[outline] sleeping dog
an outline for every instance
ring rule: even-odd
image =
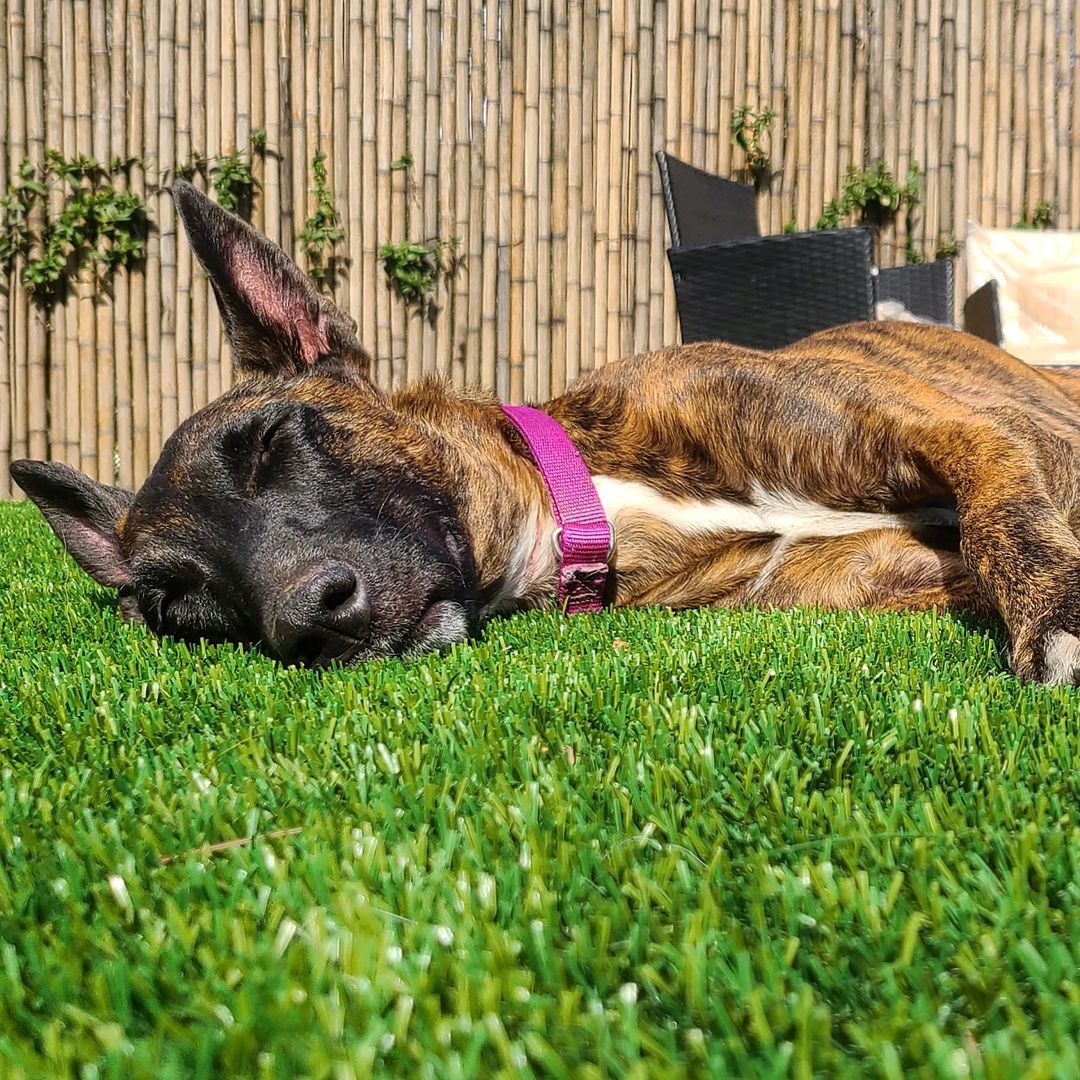
[[[718,343],[673,347],[609,364],[543,407],[541,416],[576,460],[605,529],[594,572],[564,579],[567,546],[544,466],[526,430],[489,395],[426,380],[389,395],[373,385],[353,321],[317,294],[281,249],[180,181],[173,192],[187,235],[213,285],[241,383],[178,427],[138,493],[103,485],[62,464],[19,460],[10,469],[80,566],[99,583],[119,591],[121,609],[162,635],[254,644],[285,662],[317,665],[423,652],[464,639],[492,615],[573,600],[573,588],[594,588],[598,604],[865,607],[881,610],[948,608],[1001,616],[1009,634],[1011,668],[1025,679],[1072,684],[1080,678],[1080,501],[1080,392],[1067,375],[1037,372],[985,342],[948,329],[904,323],[851,324],[770,353]]]

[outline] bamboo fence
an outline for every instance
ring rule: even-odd
[[[901,181],[911,161],[923,168],[922,197],[910,239],[902,222],[883,236],[882,262],[900,262],[908,239],[929,257],[942,240],[962,239],[967,218],[994,226],[1014,224],[1041,199],[1055,207],[1059,227],[1080,228],[1080,2],[1074,0],[496,0],[163,0],[0,0],[0,135],[5,189],[24,158],[40,166],[47,151],[136,160],[120,183],[147,199],[152,226],[142,266],[115,274],[103,290],[84,272],[57,306],[42,309],[22,283],[23,257],[0,274],[0,498],[10,497],[7,462],[27,455],[69,462],[108,482],[138,485],[176,424],[232,385],[233,375],[209,285],[193,261],[164,187],[184,161],[247,149],[251,132],[265,131],[266,152],[254,155],[253,223],[292,253],[313,206],[311,158],[322,150],[343,232],[334,289],[376,359],[375,378],[389,388],[431,371],[493,388],[506,399],[542,399],[612,357],[677,341],[677,320],[665,255],[667,235],[652,154],[660,146],[713,172],[738,176],[746,158],[729,137],[732,110],[744,105],[777,113],[764,144],[772,165],[758,204],[763,231],[811,226],[850,166],[884,161]],[[458,268],[425,318],[387,288],[377,253],[380,244],[458,238]],[[36,215],[59,213],[62,195],[54,190]]]

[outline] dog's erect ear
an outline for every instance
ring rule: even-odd
[[[99,584],[119,589],[131,582],[130,572],[119,546],[117,526],[134,499],[132,492],[102,484],[65,464],[18,459],[10,465],[11,476],[37,506],[69,553],[83,570]]]
[[[210,278],[237,366],[246,373],[291,377],[328,362],[347,367],[366,377],[371,361],[357,339],[353,320],[317,293],[299,267],[276,245],[234,214],[222,209],[186,181],[178,180],[172,186],[173,199],[194,252]]]

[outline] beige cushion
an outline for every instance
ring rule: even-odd
[[[998,282],[1004,348],[1012,354],[1032,364],[1080,364],[1080,233],[1049,230],[990,229],[969,222],[965,250],[969,293],[994,277]]]

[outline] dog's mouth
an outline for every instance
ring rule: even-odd
[[[466,607],[453,599],[437,599],[428,604],[412,627],[390,638],[375,634],[368,640],[361,640],[348,634],[312,635],[310,641],[302,643],[296,655],[285,661],[299,667],[324,668],[335,664],[346,667],[354,667],[375,659],[391,657],[412,657],[442,650],[469,637],[470,625]]]

